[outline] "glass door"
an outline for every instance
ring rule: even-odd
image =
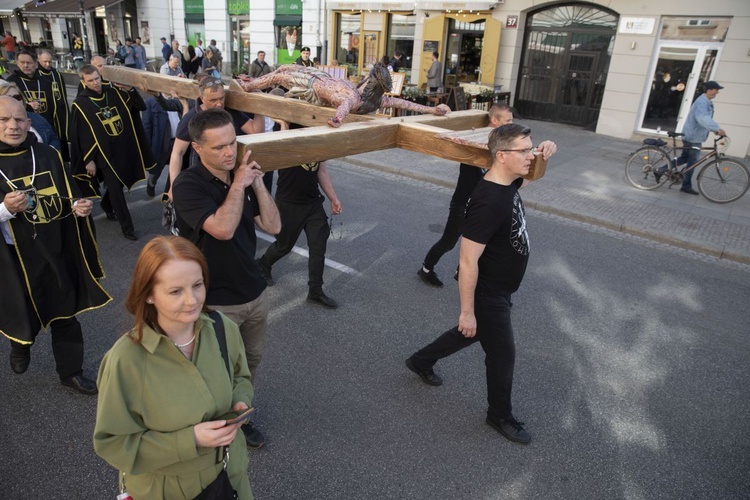
[[[660,46],[658,56],[652,69],[653,78],[647,93],[647,98],[641,121],[641,131],[661,132],[681,130],[693,102],[703,91],[703,83],[712,78],[719,51],[719,46],[703,45],[686,45],[664,44]]]

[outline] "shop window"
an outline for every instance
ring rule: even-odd
[[[416,23],[416,15],[407,15],[389,14],[388,31],[388,38],[386,50],[386,55],[391,59],[397,50],[402,53],[402,57],[400,61],[400,68],[407,71],[409,73],[412,66],[412,60],[414,44],[414,38]],[[411,77],[407,75],[407,81]]]
[[[348,75],[357,75],[361,72],[359,68],[360,62],[360,35],[361,13],[339,13],[337,17],[336,44],[336,58],[339,64],[348,66]]]

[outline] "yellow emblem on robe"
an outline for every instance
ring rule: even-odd
[[[110,136],[115,137],[119,136],[124,130],[124,124],[120,115],[116,107],[105,107],[100,109],[96,114],[97,117],[100,121],[105,130]]]

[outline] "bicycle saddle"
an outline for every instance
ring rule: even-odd
[[[672,138],[675,137],[681,137],[685,134],[671,131],[668,131],[667,133],[668,137]]]

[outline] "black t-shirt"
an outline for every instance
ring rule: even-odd
[[[229,192],[229,186],[211,174],[198,160],[191,167],[178,175],[173,187],[173,197],[180,235],[194,242],[202,251],[208,263],[209,271],[209,286],[206,299],[207,305],[234,305],[243,304],[256,299],[265,288],[266,284],[255,261],[256,239],[254,217],[259,214],[259,206],[252,187],[248,187],[245,192],[246,197],[240,222],[231,240],[217,240],[202,229],[205,220],[217,211],[224,202]]]
[[[472,193],[481,179],[483,178],[486,169],[476,167],[465,163],[460,163],[460,171],[455,190],[451,201],[451,205],[465,207]]]
[[[484,251],[479,259],[479,279],[478,288],[493,293],[513,293],[518,289],[525,273],[529,254],[529,240],[526,228],[525,211],[518,190],[524,179],[518,179],[509,186],[503,186],[483,179],[476,187],[468,203],[462,236],[474,242],[486,245]]]
[[[178,124],[175,137],[189,143],[192,141],[189,131],[188,125],[190,120],[195,114],[199,112],[202,103],[200,98],[198,98],[194,107],[184,115]],[[242,131],[242,127],[253,117],[242,112],[228,108],[224,108],[232,117],[236,136],[247,135]],[[196,162],[198,158],[191,145],[183,158],[183,169]]]
[[[195,107],[188,111],[180,121],[177,128],[176,137],[187,142],[191,142],[191,137],[189,133],[188,125],[191,118],[200,110],[201,100],[198,99]],[[247,135],[242,131],[242,127],[252,117],[242,112],[228,108],[224,108],[232,117],[236,135]]]
[[[276,192],[275,196],[277,200],[291,203],[306,204],[320,202],[324,199],[318,188],[318,176],[319,162],[313,162],[304,165],[282,169],[278,171],[278,176]]]

